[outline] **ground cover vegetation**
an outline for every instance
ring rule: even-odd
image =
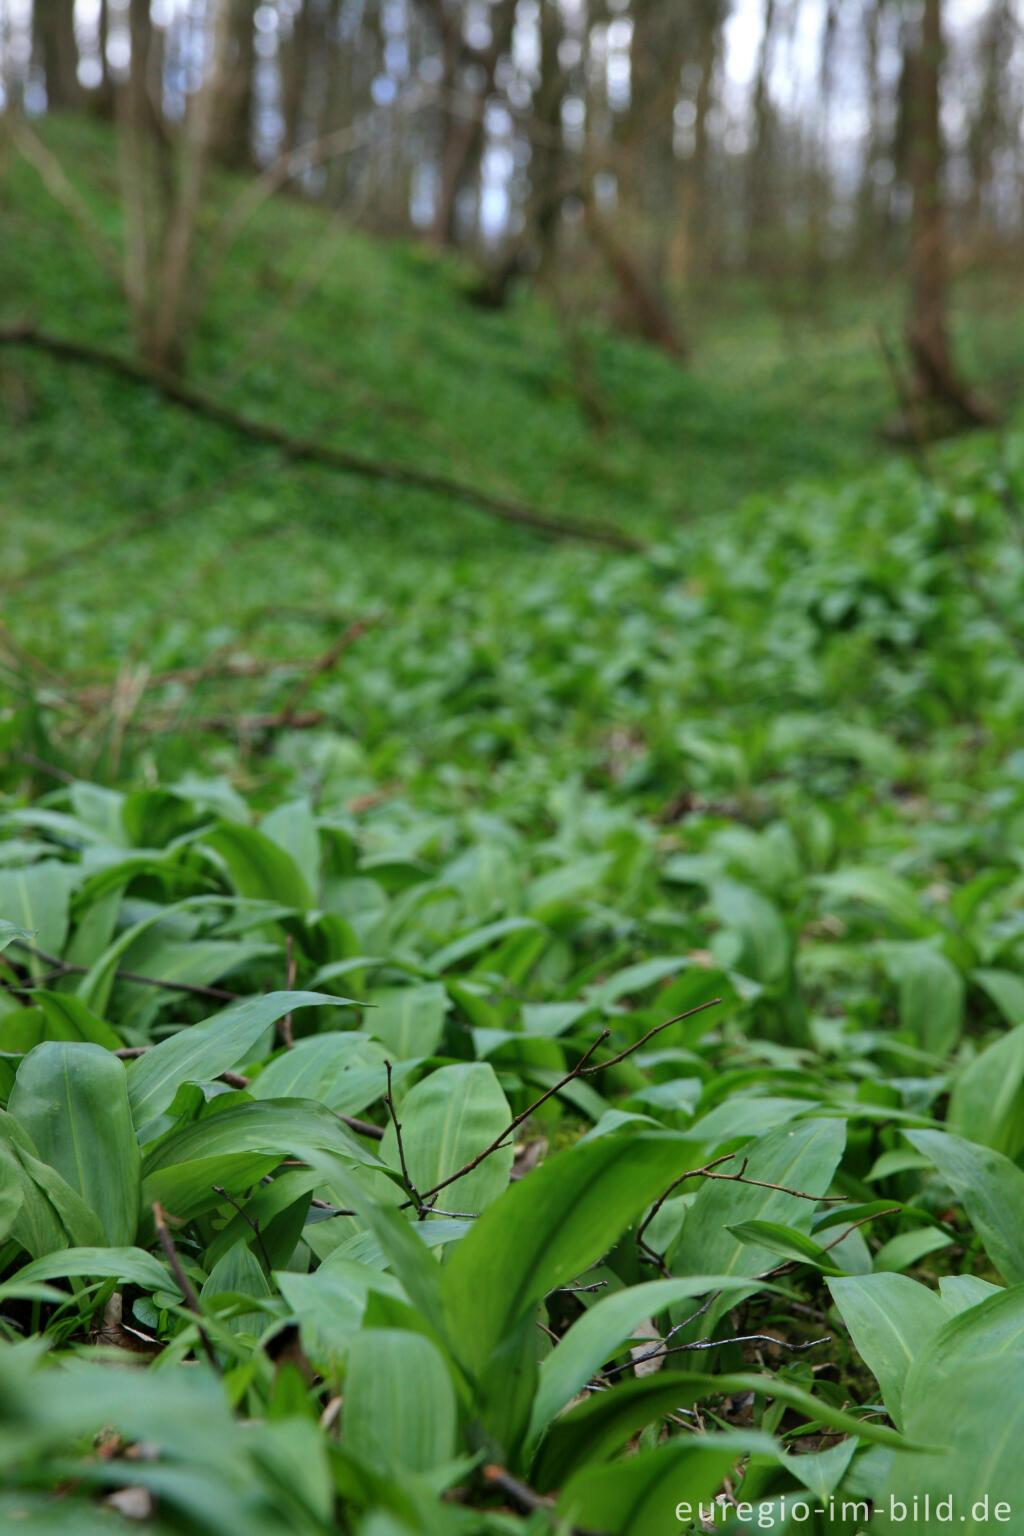
[[[1021,751],[1024,444],[1012,431],[850,473],[885,408],[886,380],[870,341],[851,344],[850,391],[824,431],[814,377],[777,352],[740,406],[701,375],[595,331],[592,356],[613,414],[603,427],[586,418],[557,329],[538,305],[464,323],[459,269],[417,252],[339,238],[347,265],[279,318],[278,344],[242,375],[238,320],[260,285],[297,264],[309,210],[277,210],[197,340],[195,372],[247,411],[388,455],[449,468],[562,514],[607,519],[644,541],[636,553],[539,538],[417,488],[401,492],[288,462],[127,382],[22,351],[4,354],[3,803],[0,824],[0,1520],[21,1531],[396,1535],[518,1531],[643,1536],[701,1528],[684,1511],[720,1498],[715,1530],[896,1530],[901,1508],[953,1499],[955,1525],[971,1533],[1024,1508],[1018,1433],[1024,1275],[1024,756]],[[65,240],[5,247],[48,325],[116,344],[119,319]],[[339,397],[325,393],[327,322],[343,331],[353,366]]]

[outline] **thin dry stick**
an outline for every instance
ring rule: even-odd
[[[233,1001],[238,1000],[244,995],[216,987],[167,980],[118,969],[114,974],[116,979],[216,1000]],[[90,968],[83,965],[73,964],[38,948],[22,940],[13,940],[11,945],[43,961],[54,968],[49,979],[57,978],[63,975],[87,975]]]
[[[189,719],[180,709],[143,717],[137,721],[137,728],[149,732],[182,729],[187,726],[197,729],[252,735],[282,729],[310,728],[321,724],[326,717],[322,710],[299,710],[297,706],[316,678],[330,670],[346,650],[379,621],[379,616],[375,615],[352,622],[328,650],[313,658],[294,663],[283,659],[255,660],[242,659],[220,666],[218,653],[202,666],[158,675],[147,680],[147,690],[173,683],[196,683],[221,676],[257,677],[284,667],[302,673],[281,709],[272,713],[246,716],[234,713]],[[78,694],[79,701],[109,694],[109,689],[94,688]]]
[[[618,1055],[605,1062],[590,1067],[581,1072],[577,1072],[577,1076],[585,1076],[600,1072],[619,1063],[636,1052],[651,1039],[672,1025],[700,1013],[709,1008],[721,1004],[722,998],[718,997],[696,1006],[654,1027],[638,1040]]]
[[[289,715],[282,711],[248,715],[227,714],[187,719],[184,723],[180,711],[169,715],[144,718],[136,722],[136,729],[152,735],[183,730],[185,723],[190,730],[214,733],[227,733],[241,737],[263,736],[281,730],[297,730],[314,728],[324,723],[326,716],[324,711],[312,709]]]
[[[793,1343],[768,1335],[753,1334],[736,1336],[721,1340],[698,1340],[667,1348],[658,1347],[623,1364],[603,1371],[601,1376],[605,1381],[646,1361],[686,1352],[701,1351],[750,1342],[766,1342],[794,1352],[801,1352],[831,1340],[831,1335],[802,1343]]]
[[[411,1202],[418,1212],[418,1219],[422,1221],[429,1210],[413,1182],[407,1166],[401,1124],[398,1119],[392,1095],[392,1065],[390,1060],[385,1060],[387,1087],[383,1102],[390,1116],[395,1131],[403,1181],[411,1197]]]
[[[371,615],[353,621],[339,636],[333,644],[306,669],[289,694],[281,711],[285,716],[292,716],[316,679],[333,669],[339,659],[359,638],[380,621],[379,615]]]
[[[539,1512],[554,1519],[555,1504],[553,1500],[540,1495],[527,1484],[497,1464],[488,1464],[483,1469],[483,1476],[487,1484],[503,1494],[508,1501],[527,1514]],[[561,1536],[596,1536],[593,1532],[576,1526],[568,1527],[559,1521],[558,1530]]]
[[[610,1035],[611,1031],[606,1027],[571,1070],[566,1075],[511,1121],[510,1125],[482,1152],[442,1182],[423,1193],[422,1199],[426,1200],[454,1182],[471,1172],[505,1143],[510,1135],[544,1103],[560,1091],[571,1081],[617,1064],[632,1054],[653,1037],[671,1025],[720,1003],[723,999],[717,998],[697,1006],[654,1027],[639,1040],[618,1055],[605,1062],[589,1068],[585,1065],[597,1049]]]
[[[734,1182],[765,1188],[818,1203],[844,1203],[848,1197],[819,1195],[770,1182],[746,1177],[746,1170],[750,1159],[745,1157],[738,1173],[722,1173],[714,1171],[721,1164],[735,1157],[736,1153],[728,1153],[714,1159],[700,1168],[689,1170],[678,1177],[652,1206],[637,1231],[635,1240],[644,1258],[657,1267],[667,1276],[668,1272],[662,1256],[657,1254],[644,1240],[644,1233],[674,1190],[687,1180],[698,1177]]]
[[[580,1069],[601,1043],[610,1036],[610,1030],[604,1029],[592,1044],[574,1069],[510,1122],[509,1126],[485,1149],[461,1168],[437,1185],[424,1192],[421,1199],[426,1200],[474,1170],[488,1157],[501,1148],[508,1138],[535,1110],[579,1075]],[[403,1210],[414,1202],[410,1201],[402,1205]]]
[[[268,1276],[272,1274],[273,1267],[260,1230],[258,1220],[250,1216],[241,1204],[222,1186],[215,1184],[211,1186],[213,1192],[225,1198],[249,1226],[254,1234],[265,1264]]]
[[[292,934],[288,933],[286,937],[286,989],[289,993],[294,990],[296,975],[296,962],[294,954]],[[293,1017],[290,1010],[278,1024],[277,1029],[284,1046],[289,1050],[294,1049],[293,1026]]]
[[[218,1370],[217,1361],[203,1322],[199,1299],[180,1260],[167,1224],[166,1214],[159,1202],[152,1202],[152,1210],[158,1237],[169,1264],[181,1289],[187,1305],[197,1318],[197,1330],[205,1353],[214,1371]]]
[[[194,686],[207,681],[260,678],[278,671],[316,673],[325,670],[323,656],[294,658],[233,656],[225,653],[228,647],[217,649],[205,663],[149,675],[146,682],[146,691],[152,691],[174,685]],[[91,707],[106,702],[115,690],[108,682],[86,685],[73,695],[79,704]]]
[[[849,1226],[836,1238],[822,1248],[821,1252],[827,1252],[837,1246],[855,1230],[859,1227],[889,1214],[895,1214],[901,1209],[898,1205],[862,1218]]]

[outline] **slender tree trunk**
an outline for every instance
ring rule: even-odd
[[[866,59],[865,84],[868,107],[868,129],[857,194],[856,256],[860,265],[877,265],[878,252],[877,247],[882,223],[878,215],[878,196],[874,179],[882,145],[882,85],[880,75],[881,45],[881,24],[884,0],[872,0],[863,15],[865,55]]]
[[[440,142],[437,193],[430,236],[436,245],[454,244],[456,233],[456,206],[462,170],[473,125],[462,120],[464,105],[459,98],[459,77],[462,48],[461,17],[449,15],[442,4],[431,4],[429,11],[439,35],[442,71],[439,108],[440,116]]]
[[[213,136],[214,153],[220,162],[232,169],[245,170],[253,166],[252,118],[254,89],[255,47],[254,15],[257,0],[222,0],[228,6],[227,39],[222,86],[214,109]]]
[[[98,48],[101,73],[99,85],[92,94],[91,101],[93,110],[100,116],[108,119],[114,117],[116,106],[116,95],[107,52],[109,32],[109,0],[100,0],[98,18]]]
[[[145,357],[150,351],[151,291],[155,213],[152,206],[150,168],[152,144],[147,78],[151,37],[149,0],[129,0],[130,60],[128,78],[120,94],[121,133],[119,139],[125,224],[124,257],[124,287],[137,347]]]
[[[455,87],[449,86],[442,108],[446,119],[443,129],[439,192],[432,231],[433,241],[439,245],[455,245],[457,238],[456,216],[458,195],[478,167],[484,142],[484,121],[487,99],[493,91],[498,63],[510,48],[517,0],[497,0],[490,12],[492,39],[485,51],[469,54],[469,61],[482,72],[469,100],[458,95],[459,63],[448,61],[449,46],[457,48],[460,63],[464,55],[461,30],[455,30],[451,45],[445,38],[445,80],[450,69]]]
[[[943,190],[944,161],[940,119],[942,58],[943,54],[941,0],[923,0],[921,27],[910,61],[910,170],[913,197],[910,260],[911,301],[907,340],[914,368],[915,391],[919,402],[949,411],[962,422],[984,422],[992,417],[971,395],[957,375],[950,342],[948,321],[949,287],[947,229]]]
[[[313,0],[303,0],[294,15],[292,33],[285,47],[282,65],[282,101],[284,124],[284,150],[293,151],[300,146],[302,133],[302,120],[309,69],[313,24],[312,10]]]
[[[216,105],[219,98],[231,21],[229,0],[214,0],[213,16],[208,19],[205,38],[203,79],[188,109],[184,152],[176,199],[164,237],[154,296],[154,309],[149,360],[157,366],[176,371],[182,366],[191,320],[188,287],[203,188],[211,152]]]
[[[540,0],[540,80],[534,95],[532,112],[535,131],[531,144],[530,187],[527,215],[529,233],[537,248],[538,268],[542,275],[549,270],[554,261],[564,195],[564,156],[561,127],[562,78],[558,62],[558,47],[562,37],[562,24],[556,0]]]
[[[774,113],[769,90],[769,78],[772,60],[776,19],[776,0],[764,0],[763,29],[753,95],[754,141],[748,162],[747,195],[752,260],[756,263],[764,257],[765,234],[776,211],[774,204],[774,189],[776,152]]]
[[[721,14],[718,0],[701,0],[696,9],[696,60],[699,70],[695,102],[693,150],[684,195],[684,217],[689,267],[692,272],[704,273],[712,266],[715,233],[709,223],[712,212],[710,197],[710,139],[708,120],[713,104],[714,81],[720,45]]]
[[[631,331],[675,358],[683,359],[685,350],[673,317],[659,285],[645,272],[632,255],[619,241],[611,225],[599,215],[590,196],[584,196],[584,211],[587,230],[605,260],[618,287],[624,319]]]
[[[32,13],[35,51],[45,77],[48,109],[52,111],[68,110],[77,106],[81,97],[77,76],[78,53],[74,28],[74,0],[34,0]]]

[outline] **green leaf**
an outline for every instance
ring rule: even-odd
[[[403,1144],[410,1177],[418,1192],[431,1189],[483,1152],[508,1127],[513,1115],[492,1067],[485,1062],[455,1064],[435,1070],[410,1090],[402,1102],[400,1112]],[[480,1166],[441,1191],[437,1204],[443,1209],[476,1214],[497,1199],[508,1186],[514,1153],[511,1137],[506,1145],[486,1158]],[[396,1131],[390,1123],[381,1144],[381,1158],[397,1170],[400,1166]]]
[[[233,889],[242,897],[271,901],[302,912],[307,911],[313,903],[313,893],[295,861],[275,840],[254,828],[237,823],[223,822],[203,837],[200,845],[211,849],[224,861]]]
[[[293,1049],[283,1051],[251,1081],[249,1091],[254,1098],[314,1098],[339,1114],[357,1115],[386,1092],[385,1050],[375,1041],[360,1031],[323,1033],[298,1041]]]
[[[123,958],[142,937],[179,914],[227,904],[226,898],[219,896],[192,896],[166,907],[160,907],[124,931],[102,951],[75,990],[84,1003],[99,1014],[105,1013],[116,978],[118,968]]]
[[[679,1241],[669,1261],[673,1274],[710,1273],[754,1276],[770,1266],[776,1250],[767,1246],[743,1243],[728,1228],[750,1221],[771,1221],[801,1231],[809,1227],[815,1208],[814,1199],[802,1199],[781,1190],[719,1180],[704,1180],[687,1214]],[[748,1144],[731,1162],[720,1165],[719,1173],[739,1172],[743,1158],[748,1159],[746,1177],[810,1194],[826,1196],[845,1143],[845,1127],[840,1120],[813,1119],[784,1124]]]
[[[132,969],[155,981],[192,986],[209,986],[258,959],[276,957],[278,952],[275,946],[255,943],[231,942],[209,939],[191,939],[180,942],[163,938],[152,931],[139,943],[131,958]],[[172,990],[123,980],[119,984],[118,1005],[118,1023],[123,1030],[146,1031],[159,1010],[179,1001]]]
[[[900,1024],[910,1031],[923,1049],[940,1056],[948,1052],[959,1037],[962,1027],[965,988],[961,973],[943,953],[929,942],[881,944],[879,948],[889,973],[899,988]]]
[[[37,990],[32,994],[34,1004],[40,1009],[49,1028],[55,1037],[89,1042],[110,1050],[117,1050],[122,1044],[122,1039],[111,1026],[92,1012],[79,997],[69,993],[57,993]],[[63,1035],[57,1035],[57,1031],[63,1031]]]
[[[844,902],[861,903],[888,917],[896,928],[917,936],[926,936],[934,932],[935,923],[922,912],[919,898],[911,885],[886,869],[864,866],[851,866],[817,878],[817,883],[826,896]]]
[[[948,1320],[948,1311],[940,1297],[926,1287],[903,1275],[883,1273],[829,1280],[832,1296],[857,1350],[878,1382],[886,1408],[897,1427],[902,1428],[902,1393],[907,1374],[914,1359],[928,1341]]]
[[[156,1199],[178,1217],[186,1217],[220,1202],[212,1187],[219,1183],[234,1192],[266,1175],[282,1158],[291,1156],[307,1160],[322,1152],[339,1154],[353,1164],[378,1162],[375,1156],[350,1137],[334,1114],[322,1106],[302,1099],[234,1103],[223,1109],[212,1106],[212,1111],[147,1145],[143,1168],[143,1199],[147,1207]]]
[[[798,1262],[810,1263],[825,1273],[837,1275],[843,1272],[830,1258],[828,1253],[804,1233],[779,1223],[761,1220],[751,1220],[728,1227],[729,1231],[745,1243],[756,1244],[782,1256]]]
[[[385,1046],[392,1059],[422,1058],[432,1056],[442,1039],[449,1002],[446,990],[440,983],[424,983],[417,985],[380,989],[371,993],[368,1001],[375,1006],[367,1019],[367,1026]]]
[[[1013,1026],[1024,1024],[1024,979],[1015,972],[1000,969],[978,968],[971,973],[971,979],[985,991],[1002,1014],[1007,1023]]]
[[[61,955],[67,937],[69,905],[74,873],[69,865],[53,860],[45,860],[37,864],[11,869],[0,869],[0,912],[6,921],[20,927],[21,933],[7,936],[7,944],[14,938],[22,940],[32,935],[31,941],[40,949],[54,955]],[[45,963],[33,959],[31,963],[37,972]]]
[[[904,1133],[913,1146],[929,1157],[941,1176],[961,1201],[995,1267],[1012,1284],[1024,1280],[1024,1173],[1002,1154],[943,1131],[921,1130]]]
[[[25,1176],[23,1205],[11,1229],[11,1236],[32,1256],[37,1257],[67,1246],[101,1246],[107,1241],[100,1219],[78,1192],[51,1166],[18,1145],[11,1145],[11,1150]]]
[[[353,1173],[338,1157],[325,1153],[313,1153],[306,1158],[309,1163],[323,1172],[325,1185],[339,1194],[345,1206],[353,1209],[376,1239],[391,1269],[402,1285],[408,1297],[440,1339],[446,1339],[446,1323],[441,1286],[441,1271],[435,1259],[409,1222],[395,1208],[381,1204],[370,1195]],[[417,1230],[422,1230],[425,1238],[433,1223],[417,1223]]]
[[[923,1228],[898,1233],[881,1247],[875,1255],[872,1267],[875,1272],[899,1272],[915,1266],[921,1259],[950,1245],[954,1239],[938,1227],[927,1226]]]
[[[710,893],[711,905],[721,923],[739,935],[743,947],[736,966],[763,984],[779,983],[785,978],[790,963],[791,943],[785,924],[775,904],[757,890],[734,881],[724,880],[713,883]]]
[[[169,1106],[179,1086],[188,1081],[208,1081],[237,1064],[269,1028],[288,1013],[310,1006],[339,1006],[351,1001],[313,992],[274,992],[235,1003],[202,1023],[179,1031],[130,1064],[127,1075],[129,1096],[135,1121],[139,1129]]]
[[[595,1303],[575,1321],[540,1365],[539,1382],[530,1422],[530,1438],[535,1437],[586,1384],[609,1358],[618,1353],[637,1325],[682,1300],[704,1296],[716,1290],[747,1289],[746,1280],[722,1276],[690,1276],[683,1279],[654,1281],[628,1287]]]
[[[811,1423],[824,1424],[844,1434],[853,1434],[865,1442],[903,1449],[909,1443],[895,1431],[868,1419],[860,1420],[783,1378],[746,1373],[722,1375],[669,1371],[625,1381],[606,1392],[594,1393],[551,1423],[530,1471],[531,1478],[542,1491],[561,1484],[584,1464],[594,1464],[614,1454],[642,1428],[707,1397],[752,1392],[796,1410]]]
[[[494,1352],[551,1289],[572,1279],[601,1257],[644,1208],[667,1187],[685,1155],[686,1141],[670,1135],[644,1134],[610,1136],[568,1149],[509,1189],[485,1213],[456,1248],[443,1273],[445,1310],[456,1352],[471,1375],[481,1374]]]
[[[377,1291],[398,1300],[406,1299],[402,1287],[391,1274],[347,1261],[332,1259],[311,1274],[278,1273],[275,1278],[289,1307],[299,1322],[304,1347],[317,1364],[329,1374],[337,1372],[361,1326],[367,1299],[371,1291]]]
[[[73,1277],[108,1278],[138,1286],[149,1292],[160,1291],[179,1292],[179,1287],[168,1268],[145,1250],[133,1246],[108,1248],[74,1247],[36,1259],[18,1272],[18,1283]]]
[[[315,897],[319,889],[321,852],[319,828],[309,802],[303,799],[279,804],[264,817],[260,826],[260,832],[287,853],[299,871],[308,890]]]
[[[14,942],[30,943],[34,936],[33,932],[6,919],[0,919],[0,953]]]
[[[436,1345],[420,1333],[389,1329],[371,1329],[355,1335],[349,1349],[344,1391],[343,1436],[349,1449],[385,1469],[395,1467],[424,1472],[441,1465],[455,1456],[457,1412],[454,1387],[446,1364]]]
[[[272,1292],[262,1267],[245,1241],[239,1241],[214,1265],[202,1287],[200,1294],[201,1300],[208,1302],[223,1293],[251,1296],[258,1299],[270,1297]],[[264,1330],[268,1320],[265,1314],[255,1310],[251,1313],[237,1313],[220,1321],[230,1333],[247,1333],[258,1337]]]
[[[4,1146],[0,1143],[0,1243],[6,1239],[22,1207],[24,1199],[23,1178],[18,1164]]]
[[[707,1507],[742,1455],[755,1449],[765,1456],[778,1457],[778,1449],[772,1438],[752,1433],[736,1432],[728,1434],[683,1437],[610,1466],[586,1467],[576,1474],[562,1491],[557,1504],[557,1517],[574,1526],[612,1536],[648,1536],[668,1528],[680,1505],[688,1507],[682,1518],[684,1527],[698,1519],[698,1505]]]
[[[510,917],[476,928],[462,935],[435,953],[426,964],[425,968],[436,974],[440,974],[489,948],[510,935],[526,932],[539,933],[545,931],[535,920],[523,917]]]
[[[141,1159],[131,1117],[125,1071],[121,1061],[97,1045],[73,1042],[45,1042],[29,1052],[19,1067],[9,1106],[12,1117],[28,1132],[41,1159],[57,1170],[98,1216],[109,1243],[115,1247],[133,1242],[138,1224]]]
[[[947,1119],[950,1130],[972,1142],[994,1148],[1013,1160],[1024,1147],[1024,1022],[988,1047],[957,1076],[953,1085]]]
[[[1024,1505],[1024,1460],[1019,1452],[1024,1434],[1024,1396],[1012,1388],[1024,1371],[1024,1286],[1017,1285],[959,1313],[925,1343],[907,1373],[902,1394],[904,1427],[909,1440],[941,1448],[941,1454],[925,1456],[896,1455],[886,1487],[879,1498],[871,1528],[886,1532],[907,1528],[892,1500],[911,1511],[915,1497],[923,1510],[925,1495],[931,1498],[932,1520],[918,1525],[930,1535],[953,1528],[970,1536],[988,1536],[997,1520],[1005,1526]],[[938,1509],[940,1499],[954,1501],[947,1520]],[[996,1504],[1008,1506],[1006,1520],[995,1515]]]

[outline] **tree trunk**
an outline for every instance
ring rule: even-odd
[[[34,0],[33,11],[34,50],[45,76],[48,109],[52,111],[68,110],[78,105],[81,96],[77,76],[78,55],[74,27],[74,0]]]
[[[696,39],[696,57],[699,73],[694,105],[695,109],[693,149],[684,194],[684,216],[689,271],[693,273],[706,273],[713,266],[714,234],[709,222],[713,210],[709,196],[710,166],[710,140],[708,120],[713,104],[714,80],[719,51],[722,20],[719,0],[701,0],[695,9]]]
[[[284,123],[284,142],[282,148],[287,151],[295,151],[302,141],[303,113],[308,77],[313,25],[312,8],[313,0],[303,0],[294,15],[291,36],[285,47],[282,63],[282,103]]]
[[[216,104],[219,100],[231,20],[229,0],[214,0],[212,15],[207,18],[202,81],[188,107],[182,164],[174,205],[164,233],[153,298],[153,319],[148,360],[158,367],[176,371],[182,367],[191,321],[189,283],[202,194],[213,141]]]
[[[244,170],[253,167],[252,118],[254,86],[255,50],[254,16],[257,0],[224,0],[228,7],[226,55],[221,89],[214,108],[213,139],[214,153],[219,161],[231,169]]]
[[[962,424],[991,421],[991,414],[975,401],[955,372],[948,327],[948,249],[943,187],[943,150],[940,119],[942,54],[941,0],[924,0],[920,32],[909,61],[909,116],[912,205],[910,260],[911,305],[907,339],[914,369],[914,386],[918,404],[948,412]]]
[[[555,0],[540,0],[540,80],[534,95],[532,111],[534,130],[531,141],[530,190],[527,211],[529,239],[537,245],[537,268],[541,274],[548,273],[554,261],[564,195],[564,156],[561,123],[562,79],[558,63],[558,48],[562,35],[561,17]]]
[[[99,85],[91,95],[91,105],[94,112],[106,119],[114,118],[116,106],[116,95],[107,52],[109,29],[109,7],[108,0],[100,0],[98,19],[98,45],[101,74]]]
[[[125,228],[124,251],[124,284],[136,345],[144,356],[148,354],[150,345],[151,287],[155,214],[152,206],[150,168],[152,149],[147,77],[151,36],[149,0],[129,0],[130,60],[128,78],[118,97],[122,131],[119,136]]]
[[[776,216],[775,197],[776,148],[775,113],[769,90],[769,79],[773,57],[776,16],[776,0],[764,0],[763,29],[753,95],[754,140],[748,161],[747,190],[751,261],[755,266],[766,258],[766,235],[772,219]]]

